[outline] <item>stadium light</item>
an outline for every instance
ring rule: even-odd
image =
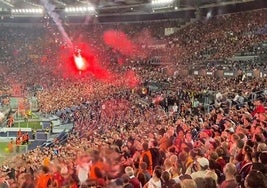
[[[11,12],[12,14],[17,15],[30,15],[28,14],[33,15],[39,14],[38,15],[43,13],[43,9],[39,8],[34,8],[30,9],[12,9]]]
[[[174,4],[175,0],[152,0],[151,3],[153,13],[155,9],[156,10],[164,9],[169,8],[167,9],[172,8],[174,7]]]
[[[88,6],[90,7],[66,7],[64,11],[67,13],[91,13],[95,11],[95,8],[92,6]]]
[[[152,0],[151,4],[152,2],[152,5],[163,5],[170,4],[174,2],[174,0]]]

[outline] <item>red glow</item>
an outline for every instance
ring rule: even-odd
[[[103,36],[104,42],[109,46],[119,51],[121,54],[129,56],[133,56],[136,48],[135,44],[127,37],[127,35],[120,31],[110,30],[108,31],[106,31]]]
[[[139,83],[140,81],[137,75],[136,74],[133,70],[130,70],[126,72],[125,75],[125,79],[124,77],[125,83],[128,87],[132,88],[136,87]]]
[[[103,82],[117,86],[123,85],[132,88],[139,84],[139,79],[134,71],[120,72],[114,72],[108,69],[109,62],[105,62],[109,59],[106,53],[100,52],[98,48],[94,48],[89,41],[87,43],[83,42],[74,42],[75,50],[67,47],[62,48],[59,53],[57,58],[61,62],[54,67],[54,73],[60,75],[61,75],[65,78],[75,78],[73,79],[84,77],[93,77]],[[118,62],[118,66],[124,65],[124,59],[119,57]]]
[[[76,49],[67,48],[69,47],[63,48],[61,49],[59,57],[61,64],[61,66],[56,67],[59,69],[56,69],[62,73],[63,73],[64,77],[68,78],[72,77],[74,78],[81,75],[86,76],[90,75],[99,79],[103,80],[107,78],[109,74],[107,70],[98,62],[100,62],[98,54],[100,54],[96,51],[97,50],[92,48],[87,44],[83,42],[77,42],[73,43]]]

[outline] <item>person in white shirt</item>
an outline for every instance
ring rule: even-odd
[[[162,171],[163,170],[159,169],[156,168],[153,172],[152,178],[144,185],[144,188],[160,188],[162,187],[161,178],[160,180],[162,172]]]
[[[192,173],[191,175],[192,179],[195,179],[199,177],[202,178],[206,177],[206,173],[208,172],[209,165],[209,161],[208,159],[204,157],[201,157],[197,159],[196,162],[196,166],[198,170],[197,171]]]

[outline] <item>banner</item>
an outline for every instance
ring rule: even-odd
[[[165,33],[164,31],[165,36],[168,36],[174,34],[174,33],[176,29],[177,28],[165,28]]]

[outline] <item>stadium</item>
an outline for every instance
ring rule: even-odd
[[[0,0],[0,188],[85,188],[90,187],[105,188],[267,188],[267,12],[267,0]]]

